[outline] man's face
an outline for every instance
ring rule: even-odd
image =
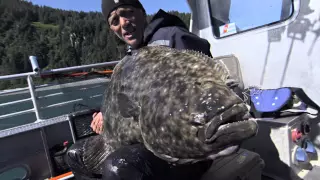
[[[145,21],[145,17],[143,12],[139,9],[129,6],[122,6],[110,13],[108,20],[111,30],[113,30],[117,36],[123,40],[129,45],[134,48],[136,48],[142,43],[144,30]]]

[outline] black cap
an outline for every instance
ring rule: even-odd
[[[107,18],[108,18],[111,12],[120,6],[125,5],[129,5],[134,7],[137,8],[142,9],[145,13],[145,10],[142,5],[139,1],[140,0],[102,0],[102,11],[106,19]]]

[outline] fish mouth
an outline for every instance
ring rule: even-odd
[[[255,119],[251,117],[245,104],[237,104],[216,116],[208,123],[205,129],[205,137],[204,141],[209,144],[216,143],[226,145],[236,143],[241,143],[241,141],[256,135],[258,130],[258,125]]]
[[[219,139],[232,142],[239,142],[239,143],[243,140],[247,139],[257,134],[258,127],[257,123],[255,119],[249,119],[247,120],[233,122],[221,125],[213,136],[205,140],[206,143],[213,143]]]

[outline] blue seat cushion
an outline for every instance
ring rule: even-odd
[[[292,92],[289,88],[269,89],[264,90],[258,89],[252,88],[254,89],[250,89],[250,95],[251,101],[254,105],[255,109],[259,112],[274,112],[280,110],[283,106],[287,104],[288,100],[291,98]]]

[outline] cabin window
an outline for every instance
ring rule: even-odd
[[[211,21],[214,31],[214,35],[218,38],[220,38],[236,34],[268,25],[282,21],[288,19],[293,13],[293,0],[209,0],[210,5]]]

